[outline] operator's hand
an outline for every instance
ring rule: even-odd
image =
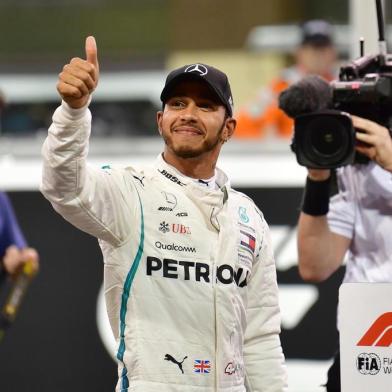
[[[387,171],[392,172],[392,139],[388,129],[372,121],[352,115],[351,117],[353,122],[354,127],[360,130],[360,132],[356,132],[356,138],[359,143],[356,145],[356,150],[377,163]]]
[[[28,248],[20,249],[15,246],[16,245],[12,245],[7,248],[3,259],[3,263],[4,267],[8,274],[14,275],[17,271],[24,263],[31,260],[34,266],[38,271],[39,262],[39,258],[38,254],[36,250],[32,248]]]
[[[322,181],[326,180],[330,177],[331,173],[332,172],[328,169],[314,169],[308,168],[308,176],[311,180],[316,181]]]
[[[59,80],[57,86],[57,90],[64,101],[68,103],[69,106],[75,109],[81,108],[87,104],[90,95],[97,86],[99,77],[99,67],[96,42],[93,36],[86,37],[85,47],[86,55],[86,60],[79,58],[73,58],[70,62],[63,67],[63,71],[59,75]]]

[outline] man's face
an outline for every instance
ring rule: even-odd
[[[185,80],[178,83],[173,90],[165,104],[163,112],[158,112],[157,119],[160,132],[166,144],[165,152],[180,158],[195,158],[209,152],[219,152],[223,141],[230,137],[232,132],[227,124],[235,120],[226,118],[226,110],[216,95],[205,82],[196,80]]]
[[[336,50],[331,46],[324,46],[320,47],[309,45],[304,45],[298,49],[297,54],[297,62],[304,72],[308,74],[315,74],[323,76],[329,75],[333,72],[336,60]]]

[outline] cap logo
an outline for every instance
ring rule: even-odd
[[[194,64],[187,67],[184,72],[188,73],[189,72],[195,72],[199,73],[200,76],[203,76],[207,74],[208,72],[208,68],[201,64],[196,63],[198,64]]]

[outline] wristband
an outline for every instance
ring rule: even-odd
[[[331,177],[325,180],[321,181],[315,181],[307,177],[306,184],[303,197],[302,206],[302,212],[314,216],[319,216],[326,215],[329,210],[329,203],[330,187]]]

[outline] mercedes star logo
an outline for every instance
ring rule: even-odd
[[[188,66],[185,70],[185,72],[196,72],[200,74],[200,76],[203,76],[207,74],[208,73],[208,69],[204,65],[200,64],[197,64],[199,63]]]

